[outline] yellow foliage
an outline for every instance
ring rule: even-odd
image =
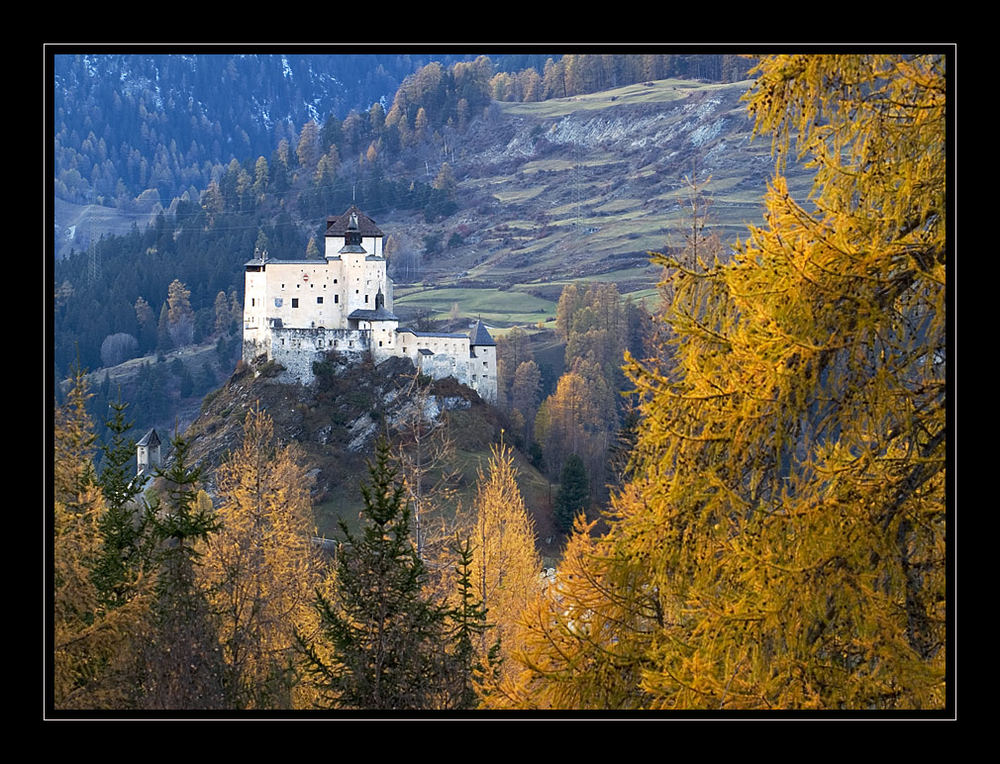
[[[501,668],[502,678],[509,675],[510,657],[520,646],[522,638],[517,623],[518,617],[540,586],[541,560],[536,550],[534,526],[528,513],[516,481],[517,473],[510,446],[492,446],[487,475],[479,471],[475,526],[472,532],[473,553],[470,575],[479,600],[486,607],[488,627],[483,636],[481,651],[484,659],[491,645],[498,641],[504,664]]]
[[[98,520],[107,510],[102,492],[94,482],[91,447],[94,441],[91,422],[84,406],[89,396],[84,377],[81,371],[76,377],[66,404],[56,410],[54,426],[54,485],[52,561],[53,581],[52,615],[53,667],[52,703],[55,709],[119,709],[126,703],[131,690],[126,677],[130,641],[141,637],[149,607],[148,582],[135,581],[136,594],[127,605],[108,612],[99,607],[97,589],[92,579],[92,571],[99,549]]]
[[[607,540],[591,537],[592,526],[578,517],[574,534],[570,538],[558,570],[521,614],[519,647],[513,654],[517,670],[504,686],[506,703],[515,707],[537,709],[632,709],[646,707],[648,700],[640,685],[645,659],[643,655],[662,621],[642,563],[615,555]]]
[[[678,342],[672,368],[660,371],[630,360],[628,373],[645,397],[631,484],[613,500],[610,534],[594,544],[588,576],[579,576],[577,562],[564,562],[575,578],[560,573],[560,597],[573,602],[603,590],[593,613],[606,614],[614,601],[630,602],[638,587],[659,617],[651,631],[622,617],[612,645],[583,642],[551,603],[535,621],[537,654],[528,655],[533,696],[588,708],[610,701],[586,681],[607,654],[624,658],[619,670],[637,685],[614,695],[650,708],[767,709],[941,709],[945,702],[946,337],[945,332],[945,81],[943,56],[773,56],[762,61],[747,99],[759,132],[772,132],[779,156],[793,143],[817,171],[810,202],[793,201],[783,177],[775,176],[766,196],[765,226],[753,229],[729,262],[670,269],[672,302],[664,312]],[[639,575],[626,588],[625,570]],[[575,537],[570,550],[590,544]]]
[[[319,623],[313,603],[316,588],[322,581],[322,568],[318,551],[311,540],[313,530],[307,477],[295,448],[276,446],[272,419],[258,408],[246,414],[243,445],[217,471],[218,510],[222,528],[210,536],[200,568],[212,608],[220,615],[220,640],[237,701],[245,708],[289,707],[294,703],[294,631],[310,636]]]

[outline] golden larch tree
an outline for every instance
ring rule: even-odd
[[[78,369],[65,404],[56,408],[54,422],[52,570],[53,574],[52,627],[53,663],[51,700],[55,709],[110,709],[127,707],[131,701],[129,669],[129,645],[144,632],[149,609],[149,581],[136,582],[135,594],[126,605],[110,610],[101,607],[98,589],[94,580],[94,570],[100,551],[99,520],[108,512],[103,493],[95,478],[93,462],[95,434],[85,405],[90,396],[84,374]]]
[[[247,412],[241,446],[217,469],[217,517],[222,527],[208,539],[200,571],[213,610],[220,616],[219,637],[227,672],[228,695],[240,709],[289,708],[296,702],[295,633],[310,634],[319,624],[312,601],[323,574],[318,548],[312,543],[313,529],[308,479],[295,446],[278,445],[271,417],[258,407]]]
[[[502,444],[492,446],[487,471],[479,473],[476,500],[476,519],[472,534],[472,563],[470,567],[470,577],[480,603],[485,606],[488,627],[482,635],[480,658],[485,661],[491,648],[498,643],[501,662],[499,676],[487,682],[486,692],[498,694],[498,699],[502,698],[502,689],[515,667],[510,657],[521,647],[519,620],[522,612],[540,587],[542,567],[540,558],[536,550],[534,526],[517,483],[517,472],[511,447]]]
[[[654,709],[942,709],[946,701],[946,103],[945,56],[927,55],[781,55],[762,59],[746,98],[758,132],[773,134],[779,172],[768,188],[764,226],[752,228],[729,262],[665,263],[671,282],[672,302],[665,312],[677,345],[670,368],[630,362],[628,372],[644,399],[630,482],[612,501],[609,531],[583,560],[588,575],[569,580],[561,597],[585,602],[599,619],[618,603],[630,603],[623,627],[580,644],[574,666],[614,656],[636,681],[636,693],[618,696]],[[552,643],[526,656],[537,692],[593,708],[606,701],[581,672],[559,671],[570,653]],[[800,158],[817,173],[811,199],[796,202],[780,172],[793,141]]]

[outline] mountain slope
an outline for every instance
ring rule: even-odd
[[[399,288],[397,304],[403,312],[410,306],[441,318],[455,304],[468,315],[470,305],[498,326],[551,320],[561,284],[582,279],[615,281],[622,292],[649,296],[660,274],[649,265],[649,253],[681,246],[690,215],[690,178],[697,177],[711,205],[710,224],[727,242],[746,233],[747,225],[761,222],[762,198],[774,166],[768,142],[751,140],[752,125],[740,100],[750,82],[717,85],[666,79],[584,96],[527,104],[496,104],[446,157],[457,179],[459,210],[445,220],[428,223],[411,216],[378,221],[397,237],[397,281],[420,283],[420,289]],[[419,253],[429,236],[449,243],[433,256]],[[802,191],[805,176],[793,166],[789,172],[793,189]]]

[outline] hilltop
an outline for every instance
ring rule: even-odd
[[[204,485],[211,495],[214,488],[214,472],[230,452],[238,448],[247,411],[258,406],[272,417],[279,442],[299,444],[303,463],[313,480],[311,489],[318,535],[337,537],[339,517],[353,527],[362,504],[358,483],[366,477],[367,460],[372,456],[376,439],[382,436],[397,444],[417,418],[428,426],[444,426],[453,443],[453,453],[445,465],[426,478],[429,486],[444,470],[456,473],[449,483],[464,506],[470,507],[478,469],[485,469],[491,444],[499,442],[508,423],[500,412],[483,402],[475,391],[450,379],[438,380],[417,377],[410,361],[400,358],[388,359],[375,368],[370,361],[355,364],[339,362],[334,355],[311,386],[278,383],[279,367],[269,363],[254,366],[242,364],[220,388],[206,396],[198,415],[183,434],[190,444],[190,459],[204,468]],[[520,456],[522,490],[534,515],[541,553],[552,555],[555,542],[548,510],[548,482]]]

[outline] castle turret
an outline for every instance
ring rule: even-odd
[[[470,383],[483,399],[491,403],[495,403],[497,399],[497,367],[496,344],[482,320],[478,320],[469,334],[470,350]]]
[[[161,441],[155,429],[151,429],[136,443],[137,455],[137,477],[153,471],[160,463],[160,449]]]

